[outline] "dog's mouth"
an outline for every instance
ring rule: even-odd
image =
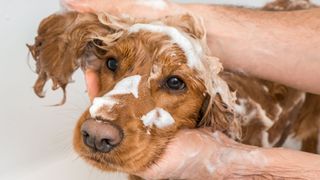
[[[115,170],[118,170],[120,168],[118,164],[120,164],[115,161],[115,158],[113,158],[107,157],[100,153],[99,153],[95,152],[97,153],[93,153],[81,154],[80,157],[81,157],[90,163],[91,163],[101,168],[106,168],[110,169],[111,168]]]

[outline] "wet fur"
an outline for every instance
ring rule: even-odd
[[[205,69],[201,72],[193,71],[185,66],[179,70],[185,75],[184,80],[188,86],[188,91],[180,94],[169,93],[159,88],[160,81],[153,80],[138,88],[141,95],[138,101],[128,96],[121,97],[121,101],[126,102],[124,107],[115,107],[112,112],[118,116],[117,125],[124,129],[126,137],[119,147],[107,154],[92,152],[83,145],[80,130],[81,125],[90,115],[86,110],[76,125],[74,136],[74,148],[86,161],[103,170],[110,171],[122,171],[130,174],[142,170],[157,162],[167,144],[179,129],[186,128],[211,127],[212,131],[219,130],[235,139],[241,140],[243,143],[260,146],[266,146],[265,139],[270,146],[282,146],[289,135],[293,135],[302,142],[302,150],[317,153],[317,138],[320,121],[320,96],[303,92],[275,83],[247,76],[243,74],[225,70],[220,73],[220,65],[207,51],[207,65],[213,69]],[[161,34],[145,32],[140,32],[133,35],[127,34],[122,30],[137,22],[147,23],[153,21],[144,19],[120,19],[108,15],[82,14],[74,12],[52,15],[41,22],[34,45],[28,45],[37,66],[38,78],[33,88],[38,96],[43,97],[43,87],[48,80],[52,80],[54,90],[60,87],[65,91],[73,73],[79,66],[83,69],[89,68],[94,69],[99,73],[101,85],[100,96],[111,90],[116,83],[124,77],[141,73],[144,82],[149,82],[148,76],[153,70],[154,65],[160,63],[165,64],[167,71],[160,74],[170,74],[170,70],[187,63],[186,59],[179,46],[167,46],[168,37]],[[151,135],[146,134],[145,128],[137,116],[141,116],[153,108],[155,103],[164,107],[174,116],[176,122],[173,127],[162,129],[151,129]],[[189,15],[167,17],[160,20],[164,23],[176,28],[205,43],[205,33],[200,21]],[[115,74],[107,70],[104,66],[105,61],[110,55],[122,60],[122,70]],[[213,91],[219,81],[227,83],[229,87],[223,89],[230,101],[225,101],[223,95]],[[292,10],[283,1],[279,1],[275,4],[265,6],[264,10],[278,10],[279,5],[286,6],[280,10]],[[266,123],[262,111],[273,122]],[[257,111],[263,110],[247,119],[251,112]],[[170,49],[164,53],[161,53],[161,46]],[[207,73],[212,71],[211,80],[206,79]],[[238,112],[237,107],[242,107],[246,112]],[[156,99],[166,99],[167,103],[154,100]],[[239,122],[242,127],[242,136],[240,132]],[[234,92],[237,99],[233,99]],[[169,55],[176,54],[174,58]],[[131,175],[132,179],[137,178]],[[65,102],[65,97],[61,103]],[[151,91],[147,91],[149,87]]]

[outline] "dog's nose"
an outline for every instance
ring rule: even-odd
[[[84,144],[90,148],[97,151],[106,153],[107,152],[111,151],[111,149],[117,146],[121,141],[123,137],[123,135],[122,130],[118,127],[107,121],[102,121],[94,119],[88,119],[82,124],[81,129],[82,136]]]

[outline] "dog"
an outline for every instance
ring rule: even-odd
[[[308,0],[275,0],[275,1],[268,3],[262,8],[263,10],[272,11],[283,11],[300,10],[312,8],[316,8],[317,6]]]
[[[120,18],[105,14],[67,12],[50,16],[41,22],[34,45],[27,45],[36,62],[38,78],[34,86],[35,93],[40,97],[44,97],[43,88],[46,82],[51,79],[53,83],[53,90],[60,88],[65,92],[61,105],[66,101],[66,88],[71,79],[72,73],[80,67],[84,69],[89,68],[95,70],[99,75],[101,86],[99,96],[94,99],[91,105],[80,118],[75,128],[73,141],[76,152],[89,163],[105,171],[119,171],[131,174],[146,169],[157,161],[172,138],[179,129],[209,127],[214,131],[220,131],[232,138],[243,143],[264,147],[281,147],[287,139],[293,136],[302,142],[301,150],[316,153],[317,148],[320,113],[320,97],[312,94],[303,92],[275,83],[248,76],[242,73],[227,70],[223,70],[218,58],[214,57],[206,45],[206,36],[205,29],[200,19],[189,14],[170,16],[154,20],[146,19]],[[135,176],[130,176],[131,180],[140,178]]]

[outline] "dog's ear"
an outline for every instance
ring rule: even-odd
[[[162,20],[166,25],[175,27],[181,30],[186,33],[190,36],[196,39],[205,39],[206,33],[204,25],[202,19],[199,18],[190,14],[181,14],[183,15],[169,16],[166,17]]]
[[[41,23],[38,29],[38,34],[33,45],[27,45],[36,63],[36,73],[38,74],[38,78],[34,86],[35,93],[40,97],[44,97],[43,89],[47,81],[51,79],[53,83],[52,89],[55,90],[61,87],[64,93],[64,98],[60,104],[64,104],[66,97],[65,91],[67,84],[71,81],[71,77],[75,70],[82,66],[90,64],[98,64],[91,61],[83,63],[83,60],[92,59],[93,52],[90,52],[94,49],[94,43],[91,43],[98,37],[104,37],[115,32],[113,28],[100,23],[97,15],[88,13],[67,12],[62,14],[54,14],[44,19]]]
[[[235,112],[235,108],[236,93],[231,91],[226,81],[221,78],[219,74],[220,74],[223,68],[218,58],[211,56],[205,56],[202,62],[204,63],[203,72],[207,72],[199,74],[204,81],[206,89],[205,99],[203,102],[200,114],[198,123],[198,127],[211,127],[213,131],[217,130],[223,132],[234,139],[239,140],[241,139],[241,128],[240,123],[238,120],[238,116]]]
[[[235,113],[233,107],[225,102],[223,100],[220,94],[218,93],[213,97],[207,93],[201,109],[199,118],[198,127],[209,127],[214,131],[220,131],[224,133],[232,138],[237,140],[241,139],[241,129]]]
[[[99,13],[98,12],[97,16],[99,20],[99,22],[112,29],[117,32],[121,31],[128,28],[131,25],[135,22],[135,19],[128,17],[124,18],[120,18],[107,13],[101,13],[103,12]]]

